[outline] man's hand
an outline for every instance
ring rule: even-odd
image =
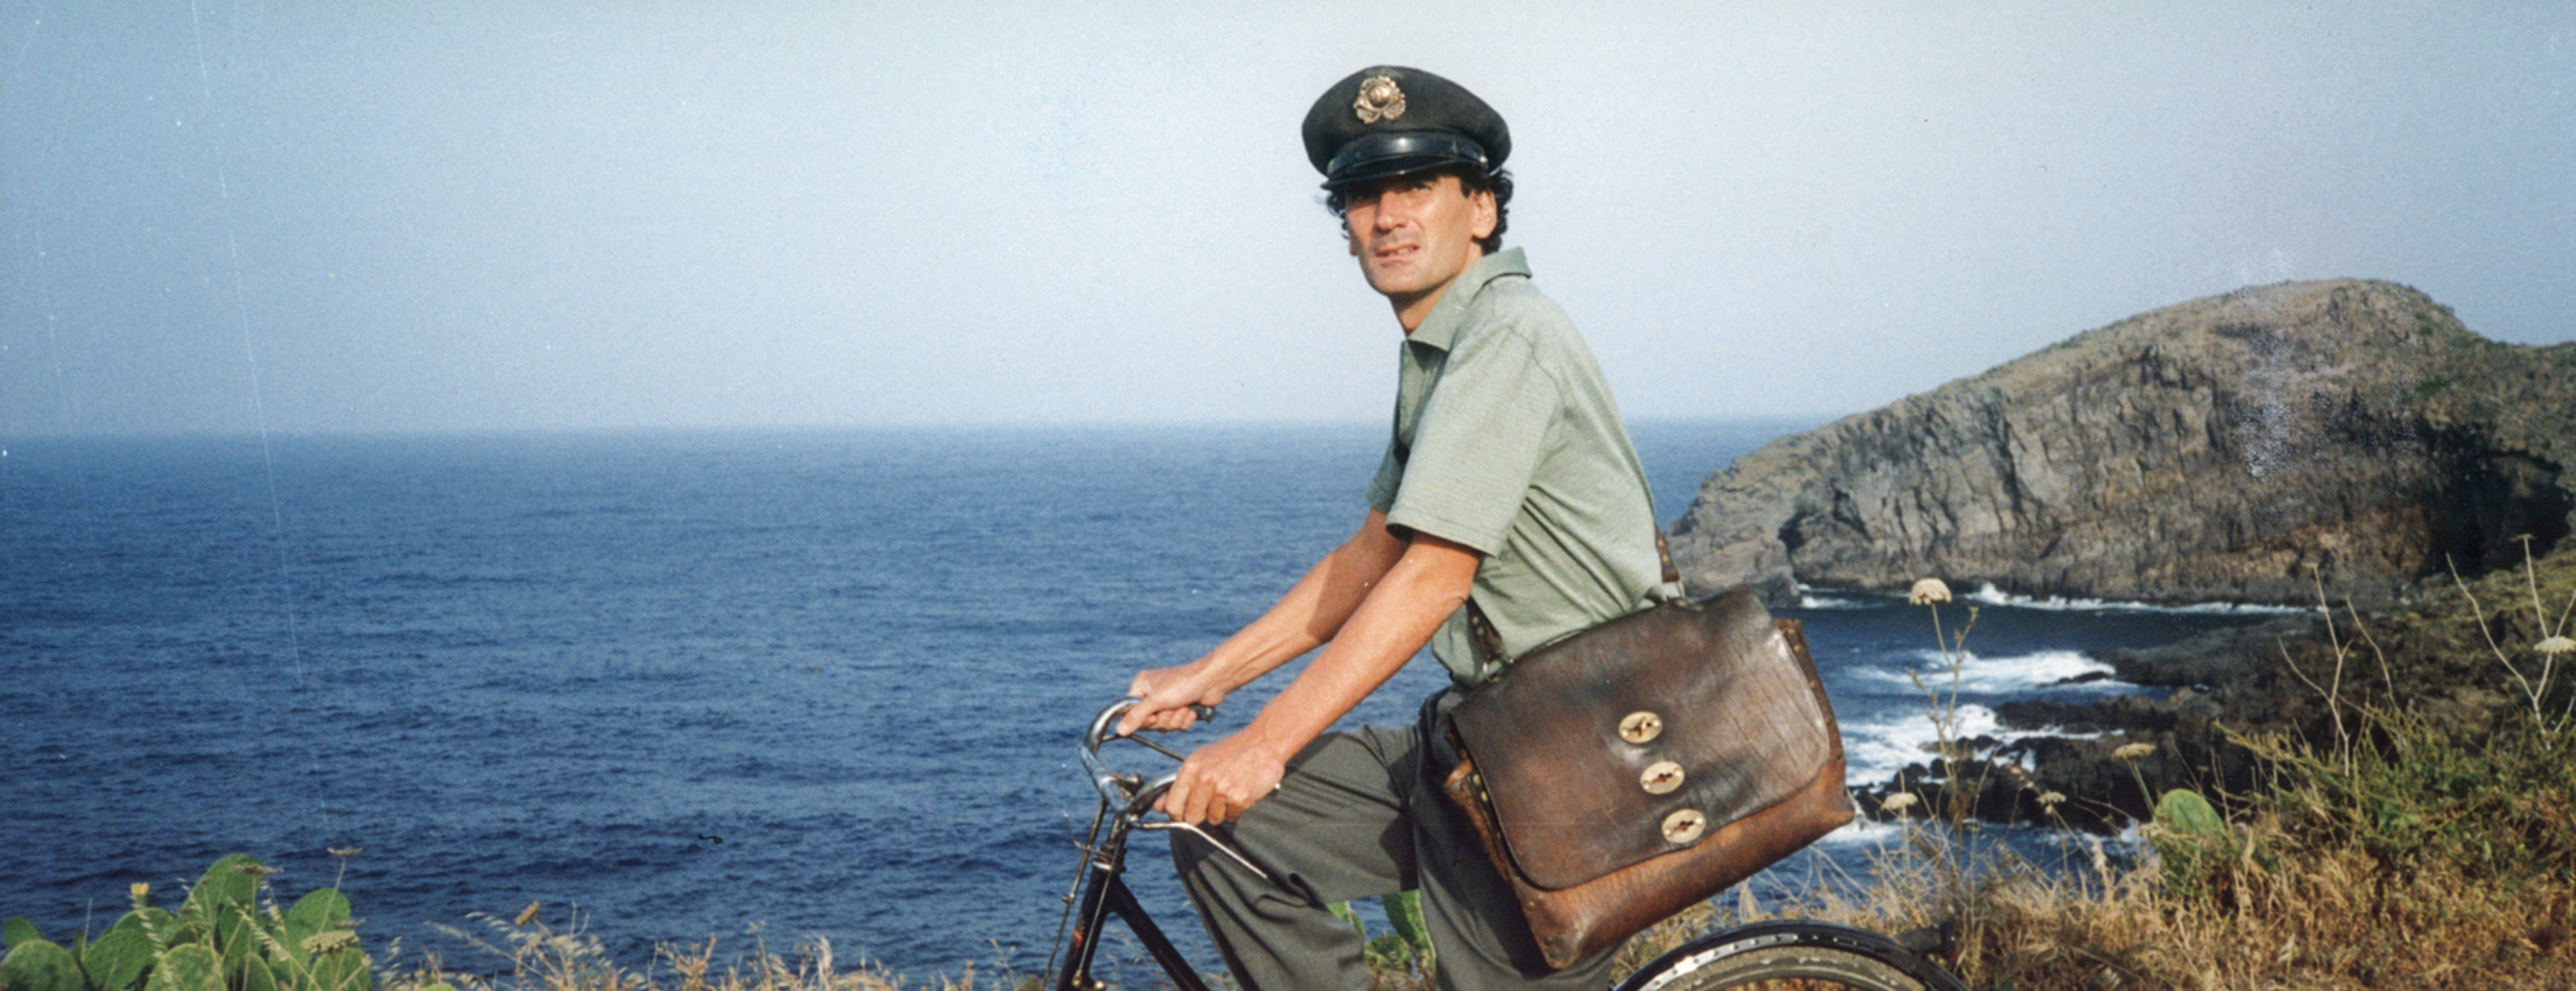
[[[1173,785],[1155,807],[1177,821],[1222,823],[1235,818],[1276,790],[1284,773],[1284,762],[1327,729],[1402,667],[1465,602],[1481,558],[1473,549],[1431,535],[1419,534],[1340,629],[1325,650],[1241,731],[1195,751],[1184,762]],[[1141,675],[1137,685],[1171,693],[1175,698],[1188,694],[1180,688],[1207,676],[1180,668],[1173,683],[1149,685]]]
[[[1141,701],[1125,713],[1116,730],[1119,736],[1131,735],[1140,729],[1168,732],[1185,730],[1196,724],[1197,716],[1190,705],[1216,706],[1227,693],[1222,686],[1211,683],[1201,672],[1202,663],[1176,667],[1145,670],[1136,674],[1127,693]]]
[[[1195,750],[1183,763],[1170,789],[1154,807],[1179,822],[1220,824],[1240,817],[1245,810],[1276,791],[1284,775],[1284,760],[1271,752],[1253,731],[1247,729]]]

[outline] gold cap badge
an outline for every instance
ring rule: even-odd
[[[1390,75],[1375,75],[1361,82],[1353,107],[1359,120],[1364,124],[1396,120],[1406,112],[1406,106],[1404,94]]]

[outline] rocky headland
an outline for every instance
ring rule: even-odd
[[[2379,281],[2326,281],[2263,286],[2146,313],[2088,332],[1988,371],[1763,447],[1709,478],[1670,536],[1686,582],[1703,594],[1749,583],[1776,605],[1794,602],[1796,584],[1899,592],[1920,576],[1990,583],[2010,592],[2161,602],[2313,603],[2319,595],[2382,604],[2454,562],[2468,574],[2520,559],[2519,535],[2532,535],[2544,552],[2570,532],[2576,480],[2576,343],[2534,348],[2494,342],[2466,330],[2446,307],[2409,288]]]
[[[2538,674],[2539,613],[2562,615],[2576,585],[2576,351],[2576,343],[2534,348],[2491,341],[2466,330],[2446,307],[2403,285],[2349,280],[2263,286],[2154,311],[2088,332],[1986,372],[1768,445],[1709,478],[1671,536],[1675,558],[1696,593],[1753,584],[1774,604],[1794,603],[1799,585],[1899,592],[1926,575],[2018,593],[2170,603],[2217,601],[2335,607],[2335,622],[2301,614],[2148,649],[2111,651],[2098,657],[2147,694],[2082,703],[2024,702],[1997,711],[2007,729],[2059,731],[2006,743],[1982,738],[1862,789],[1865,809],[1898,788],[1939,800],[1959,780],[1981,819],[2111,827],[2146,812],[2146,794],[2180,786],[2241,792],[2258,784],[2262,764],[2241,742],[2263,736],[2330,744],[2364,705],[2410,714],[2442,732],[2473,734],[2532,704],[2498,653]],[[2123,746],[2144,743],[2149,755],[2116,760]],[[2069,800],[2044,807],[2036,798],[2053,790]]]

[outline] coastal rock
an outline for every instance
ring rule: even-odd
[[[2098,652],[2122,680],[2159,691],[2084,701],[2018,700],[1994,706],[1999,726],[2025,737],[1965,741],[1956,775],[1939,759],[1909,768],[1894,781],[1860,789],[1870,799],[1910,790],[1936,807],[1960,801],[1979,818],[2110,831],[2149,814],[2150,798],[2172,788],[2237,795],[2265,785],[2263,762],[2243,741],[2270,738],[2333,754],[2362,732],[2366,719],[2401,718],[2418,732],[2479,740],[2508,719],[2576,719],[2576,687],[2568,670],[2539,652],[2539,643],[2576,625],[2576,543],[2469,581],[2428,583],[2402,602],[2371,610],[2339,605],[2332,625],[2313,613],[2212,631],[2159,647]],[[2120,747],[2143,743],[2153,749],[2146,757],[2122,760]],[[2036,800],[2051,791],[2066,798],[2050,807]]]
[[[2317,616],[2293,614],[2249,625],[2211,630],[2177,642],[2146,648],[2116,648],[2094,652],[2089,656],[2112,667],[2115,679],[2140,686],[2163,688],[2234,686],[2254,672],[2265,669],[2281,643],[2308,638],[2322,625]]]
[[[1774,604],[1794,603],[1798,583],[1897,592],[1924,575],[2029,594],[2161,602],[2382,603],[2452,563],[2467,575],[2520,559],[2525,534],[2545,553],[2576,519],[2576,343],[2533,348],[2490,341],[2464,329],[2448,309],[2406,286],[2351,280],[2271,285],[2208,298],[2122,320],[1972,377],[1764,446],[1708,479],[1672,533],[1673,555],[1695,593],[1753,584]]]

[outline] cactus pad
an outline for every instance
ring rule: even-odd
[[[104,934],[84,948],[80,956],[82,968],[88,976],[90,991],[132,991],[140,985],[151,966],[157,950],[145,928],[145,917],[138,913],[128,913]]]
[[[210,947],[198,944],[174,946],[157,959],[145,991],[226,991],[222,978],[222,961]]]
[[[5,958],[0,958],[0,985],[12,991],[83,991],[85,983],[77,962],[70,953],[58,945],[39,939],[14,940]]]

